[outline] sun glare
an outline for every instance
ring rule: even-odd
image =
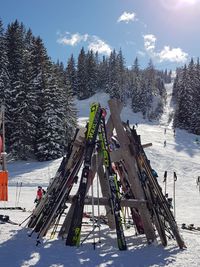
[[[196,0],[183,0],[179,2],[181,2],[190,4],[194,4],[198,1]]]
[[[200,0],[161,0],[162,5],[167,9],[177,9],[190,6],[197,4],[197,2]]]

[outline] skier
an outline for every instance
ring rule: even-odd
[[[43,190],[41,186],[38,186],[38,188],[36,198],[34,202],[34,203],[38,204],[40,201],[43,195],[46,193],[44,189]]]
[[[164,147],[166,147],[166,139],[164,142]]]
[[[164,134],[166,134],[166,127],[164,130]]]
[[[198,187],[199,184],[200,186],[200,176],[198,176],[196,182]]]

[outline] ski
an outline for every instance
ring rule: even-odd
[[[123,196],[123,198],[128,199],[135,199],[135,198],[131,190],[129,182],[128,175],[124,166],[123,161],[119,161],[121,162],[116,162],[115,165],[116,170],[119,175],[121,184],[122,184],[122,189],[124,193]],[[138,209],[134,208],[130,208],[132,219],[135,225],[137,234],[144,234],[144,229],[140,214]]]
[[[84,206],[84,201],[87,191],[91,166],[91,159],[93,151],[95,147],[97,134],[98,134],[98,130],[102,113],[102,111],[99,103],[93,103],[90,108],[90,111],[89,122],[87,126],[86,142],[86,146],[84,158],[84,164],[83,168],[79,187],[76,195],[74,201],[74,209],[66,241],[66,245],[73,246],[79,246],[80,242],[80,237],[81,231],[82,221]]]
[[[121,210],[120,201],[120,191],[116,173],[114,171],[112,167],[109,151],[109,146],[106,133],[105,116],[102,116],[101,120],[99,137],[100,145],[101,150],[103,155],[106,176],[108,180],[110,188],[111,198],[110,197],[111,210],[114,216],[116,228],[117,240],[119,250],[126,250],[127,248],[122,222],[121,214],[119,213],[123,210]]]
[[[0,215],[0,224],[4,224],[7,223],[15,225],[19,225],[19,224],[12,221],[10,219],[8,215]]]
[[[38,238],[45,236],[49,228],[53,225],[59,215],[60,218],[61,216],[66,208],[67,208],[66,204],[69,194],[76,179],[77,174],[82,164],[83,157],[80,157],[77,161],[70,173],[70,174],[60,190],[57,194],[56,198],[55,199],[55,203],[53,203],[51,208],[46,217],[43,218],[43,222],[42,226],[39,231],[37,239]]]
[[[146,195],[151,204],[148,208],[153,209],[153,217],[155,225],[160,236],[163,244],[165,246],[167,242],[166,238],[165,227],[168,231],[170,227],[171,230],[171,236],[175,237],[178,244],[181,249],[186,248],[186,246],[179,232],[177,224],[171,210],[170,209],[169,204],[166,198],[163,194],[160,186],[157,180],[153,174],[153,170],[141,144],[140,136],[139,136],[134,128],[130,129],[130,127],[126,124],[124,124],[127,133],[131,141],[134,145],[134,148],[132,145],[131,149],[136,159],[139,171],[139,175]],[[166,228],[166,222],[170,226]]]
[[[52,222],[56,218],[58,214],[58,210],[63,209],[65,205],[65,202],[68,196],[72,186],[75,181],[76,174],[77,174],[82,163],[84,150],[83,146],[80,143],[84,137],[85,129],[82,128],[76,132],[74,139],[68,148],[67,154],[63,159],[53,180],[51,181],[46,193],[39,203],[39,204],[34,210],[28,225],[29,228],[34,228],[32,231],[39,232],[39,236],[44,236],[46,233]]]
[[[200,227],[195,227],[194,224],[190,224],[188,225],[184,223],[181,225],[181,229],[192,231],[200,231]]]

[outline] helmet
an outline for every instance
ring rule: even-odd
[[[42,189],[42,187],[40,186],[38,186],[38,189]]]

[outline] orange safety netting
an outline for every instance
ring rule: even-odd
[[[8,201],[8,172],[6,171],[1,171],[0,174],[0,201]]]

